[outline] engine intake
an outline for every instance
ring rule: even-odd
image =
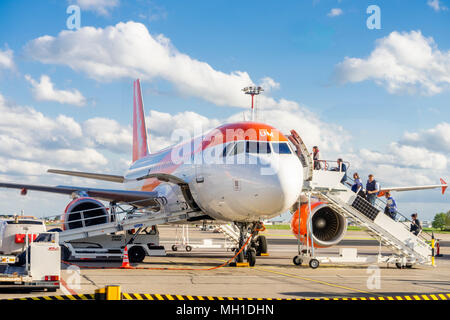
[[[104,223],[108,222],[110,218],[108,212],[103,204],[99,201],[95,199],[89,198],[77,198],[68,204],[65,211],[64,218],[64,224],[63,226],[64,230],[68,230],[73,229],[80,228],[84,226],[90,226]]]
[[[329,247],[337,244],[344,238],[347,227],[346,218],[329,207],[327,203],[321,202],[316,202],[311,205],[311,209],[312,213],[311,217],[312,233],[313,242],[315,247]],[[299,237],[298,223],[299,217],[299,212],[300,210],[300,240],[306,244],[307,223],[309,216],[309,208],[308,204],[302,204],[299,210],[296,211],[292,217],[291,226],[292,231],[297,238]]]

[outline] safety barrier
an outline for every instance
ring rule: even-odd
[[[121,293],[121,286],[107,286],[107,287],[95,290],[95,294],[62,295],[6,299],[7,300],[36,300],[40,301],[49,300],[55,301],[72,300],[131,300],[164,301],[286,301],[337,300],[384,301],[406,301],[429,300],[433,301],[442,300],[450,300],[450,293],[416,294],[406,295],[362,297],[334,297],[306,298],[260,298],[238,297],[204,296],[178,295],[162,294],[130,293]]]

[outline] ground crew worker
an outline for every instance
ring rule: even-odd
[[[371,204],[373,207],[375,204],[375,202],[377,198],[377,196],[380,190],[380,187],[378,183],[374,178],[373,174],[370,174],[366,186],[366,191],[367,199]]]

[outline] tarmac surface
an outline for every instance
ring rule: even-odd
[[[144,261],[133,266],[149,269],[118,269],[122,261],[106,261],[100,262],[74,261],[73,263],[90,268],[84,268],[78,273],[75,267],[62,266],[62,287],[56,293],[40,292],[27,293],[23,292],[5,291],[0,292],[0,299],[20,298],[38,296],[77,294],[88,294],[107,285],[120,285],[122,292],[177,295],[261,298],[321,298],[399,296],[419,294],[450,293],[450,235],[437,235],[441,240],[441,252],[444,256],[436,259],[436,267],[428,266],[415,266],[411,269],[399,269],[394,265],[379,264],[375,270],[367,265],[320,265],[318,269],[311,269],[306,265],[296,266],[291,262],[298,249],[297,243],[289,230],[274,230],[268,229],[263,233],[267,236],[269,247],[269,257],[257,257],[256,266],[251,268],[239,268],[227,266],[211,270],[207,270],[221,265],[234,256],[232,251],[222,248],[217,249],[194,248],[190,253],[181,248],[176,251],[170,250],[176,239],[176,228],[171,226],[159,227],[161,243],[166,249],[167,257],[146,257]],[[359,255],[377,255],[379,248],[379,244],[362,231],[348,231],[344,240],[336,247],[319,250],[318,256],[338,255],[339,248],[357,247]],[[222,234],[190,227],[190,244],[200,244],[205,239],[212,239],[214,244],[224,245],[225,241]],[[390,254],[388,250],[382,248],[382,254]],[[374,281],[374,276],[379,276],[379,281]]]

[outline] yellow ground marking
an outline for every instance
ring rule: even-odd
[[[312,279],[299,276],[285,273],[267,269],[269,268],[255,267],[253,268],[259,270],[266,272],[268,272],[281,275],[288,277],[295,278],[303,280],[317,283],[329,286],[347,290],[362,293],[373,295],[378,295],[374,293],[366,291],[348,287],[334,284],[319,280]]]

